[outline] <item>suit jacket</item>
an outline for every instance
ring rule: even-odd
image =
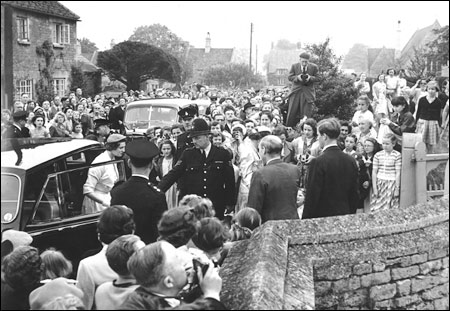
[[[283,154],[282,158],[283,162],[290,163],[296,163],[294,158],[295,154],[294,149],[291,143],[287,141],[283,144]]]
[[[303,91],[307,100],[307,102],[311,102],[315,101],[315,94],[314,83],[319,79],[315,76],[318,74],[318,66],[313,63],[308,63],[306,72],[310,75],[310,79],[307,83],[298,78],[298,75],[303,74],[301,63],[293,64],[289,73],[288,80],[292,82],[292,88],[288,98],[292,93],[296,93],[298,91]]]
[[[111,129],[124,130],[124,126],[123,124],[119,124],[119,121],[123,121],[124,119],[125,106],[122,110],[122,108],[120,105],[110,110],[109,116],[109,120],[111,123]]]
[[[111,190],[111,205],[125,205],[133,210],[134,214],[134,218],[136,225],[136,234],[147,244],[155,242],[159,234],[158,235],[157,225],[163,213],[167,208],[166,198],[164,194],[155,187],[153,186],[144,178],[136,176],[132,176],[129,180]]]
[[[300,168],[292,164],[283,162],[280,158],[272,161],[267,165],[253,173],[249,193],[248,206],[257,210],[260,214],[262,218],[262,223],[271,220],[296,219],[299,218],[297,210],[297,197],[299,181],[301,176]]]
[[[302,219],[335,216],[340,215],[351,214],[356,212],[359,197],[358,184],[358,169],[355,159],[348,155],[342,152],[338,146],[331,146],[324,150],[320,156],[311,160],[308,173],[308,182],[306,188],[305,204]]]
[[[215,209],[217,218],[223,219],[223,215],[226,205],[234,205],[236,200],[235,197],[235,186],[234,171],[231,162],[231,155],[227,150],[212,145],[211,149],[205,162],[199,149],[195,148],[190,148],[185,150],[178,161],[170,172],[163,177],[159,184],[159,188],[164,192],[168,190],[172,185],[182,177],[184,177],[184,184],[180,192],[180,197],[189,194],[194,194],[211,199]]]

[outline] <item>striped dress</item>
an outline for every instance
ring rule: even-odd
[[[378,196],[372,194],[370,208],[371,212],[396,208],[399,208],[399,197],[395,197],[396,177],[396,172],[401,171],[401,153],[393,149],[389,154],[384,149],[374,156],[373,165],[373,171],[377,170],[376,183],[377,184]]]

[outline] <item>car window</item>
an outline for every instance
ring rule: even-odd
[[[171,107],[153,106],[145,106],[133,107],[127,108],[124,122],[125,122],[129,130],[136,129],[146,129],[150,126],[161,126],[170,125],[177,122],[178,118],[178,109]]]
[[[1,219],[2,223],[9,223],[15,219],[17,215],[18,211],[19,203],[21,188],[21,181],[18,176],[11,174],[6,173],[2,173],[1,178]]]
[[[31,225],[45,224],[75,217],[86,215],[84,211],[83,204],[84,200],[83,187],[85,183],[90,169],[101,169],[105,167],[113,165],[117,166],[121,182],[125,181],[125,169],[123,160],[110,162],[87,166],[79,167],[74,167],[68,157],[67,160],[67,170],[53,174],[49,174],[40,192],[37,208],[29,223]]]
[[[150,121],[175,121],[177,118],[177,110],[173,108],[165,107],[160,107],[156,106],[151,108]]]

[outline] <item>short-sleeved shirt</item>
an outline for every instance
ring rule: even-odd
[[[377,178],[385,180],[396,180],[396,171],[401,170],[401,153],[395,150],[394,149],[391,153],[387,153],[384,149],[375,154],[373,162],[373,169],[377,169]]]

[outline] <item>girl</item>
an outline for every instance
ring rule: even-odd
[[[417,124],[416,133],[421,133],[423,141],[426,144],[428,153],[433,153],[435,148],[439,141],[440,128],[439,127],[439,122],[441,118],[441,109],[442,103],[437,97],[437,83],[434,81],[429,81],[427,88],[428,95],[419,99],[417,110]]]
[[[405,98],[401,96],[393,98],[392,102],[394,113],[390,119],[386,118],[381,119],[380,122],[381,124],[389,126],[389,129],[395,134],[398,141],[401,146],[403,132],[404,133],[414,133],[415,127],[415,121],[413,116],[409,109],[407,102]]]
[[[262,111],[260,115],[260,124],[261,126],[265,126],[269,128],[273,129],[273,125],[272,123],[273,117],[272,113],[267,111]]]
[[[357,139],[355,135],[353,134],[349,134],[345,139],[345,150],[344,148],[343,152],[353,157],[356,153],[355,149],[357,141]]]
[[[397,96],[399,89],[399,78],[400,77],[396,76],[396,71],[392,68],[391,68],[387,70],[387,72],[388,76],[385,77],[386,89],[387,89],[386,93],[386,97],[390,100],[394,97]]]
[[[364,143],[364,151],[361,158],[362,162],[366,169],[367,177],[361,185],[360,194],[364,201],[363,205],[364,207],[364,212],[370,212],[370,200],[372,192],[371,186],[372,184],[372,176],[373,162],[375,154],[380,151],[380,147],[378,143],[375,138],[367,138]]]
[[[373,165],[372,179],[373,191],[370,208],[371,212],[381,210],[393,209],[399,207],[400,184],[401,166],[401,154],[397,151],[393,149],[396,143],[396,138],[394,134],[387,134],[383,139],[383,150],[377,153],[374,158]]]
[[[355,82],[354,85],[354,86],[358,91],[358,95],[367,95],[370,91],[370,86],[369,82],[366,81],[366,77],[367,77],[365,73],[361,73],[360,76],[360,80]]]
[[[160,156],[154,160],[154,170],[153,174],[156,174],[156,180],[159,181],[172,169],[175,164],[174,161],[174,156],[176,152],[176,148],[170,140],[163,140],[161,143],[159,148],[160,152]],[[176,208],[178,204],[177,195],[177,187],[175,183],[165,194],[167,203],[168,209]]]
[[[35,127],[34,129],[30,130],[30,137],[33,138],[49,138],[50,134],[46,127],[44,125],[45,121],[45,117],[42,115],[35,115],[32,121]]]
[[[73,124],[73,132],[70,134],[72,138],[76,138],[80,139],[84,138],[83,134],[82,133],[82,127],[81,123],[75,121]]]
[[[413,113],[414,118],[417,120],[417,116],[416,116],[418,105],[419,99],[427,95],[427,81],[424,79],[418,79],[416,83],[410,90],[410,95],[411,101],[410,112]]]
[[[354,115],[352,119],[352,133],[356,135],[358,135],[360,131],[358,127],[358,126],[363,119],[368,120],[374,125],[375,124],[374,117],[373,113],[369,110],[370,102],[370,100],[368,96],[364,95],[360,96],[357,100],[357,110]]]
[[[70,109],[67,109],[65,113],[66,115],[66,120],[65,125],[70,134],[71,133],[72,133],[74,125],[73,124],[73,110],[69,108]]]
[[[259,213],[253,208],[245,207],[236,214],[233,219],[232,224],[230,231],[231,237],[231,242],[236,241],[248,239],[250,238],[254,230],[261,225],[261,218]]]
[[[51,121],[52,125],[51,125],[49,130],[51,138],[52,137],[70,137],[70,134],[68,130],[65,125],[66,117],[64,113],[62,112],[57,112],[55,115],[54,119]]]

